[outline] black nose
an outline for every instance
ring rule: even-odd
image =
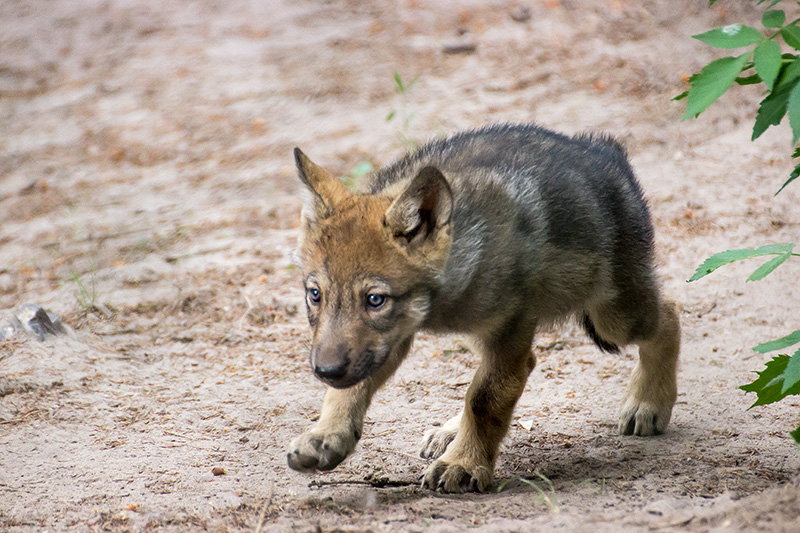
[[[345,376],[347,372],[347,360],[338,365],[320,366],[315,367],[314,371],[317,376],[324,379],[333,380],[339,379]]]

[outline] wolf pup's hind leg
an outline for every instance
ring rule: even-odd
[[[676,377],[680,342],[680,329],[678,317],[674,303],[659,300],[658,290],[654,288],[634,299],[629,293],[613,301],[596,306],[587,313],[601,338],[619,345],[637,344],[639,348],[639,360],[631,376],[619,418],[619,433],[625,435],[649,436],[662,433],[670,421],[672,410],[677,397]]]
[[[619,419],[619,434],[644,436],[663,433],[670,420],[672,409],[677,397],[676,375],[680,342],[680,330],[679,321],[675,305],[671,302],[661,302],[659,309],[659,319],[657,331],[649,338],[635,341],[639,347],[639,361],[632,374]]]

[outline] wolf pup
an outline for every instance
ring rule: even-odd
[[[332,470],[355,449],[373,393],[393,374],[407,354],[417,330],[470,334],[473,349],[482,357],[460,414],[424,436],[419,455],[433,460],[422,477],[422,486],[452,492],[489,490],[500,443],[508,429],[514,407],[535,364],[532,342],[537,327],[577,315],[591,339],[604,351],[617,351],[619,345],[638,344],[639,356],[619,416],[619,433],[646,436],[663,432],[669,421],[677,393],[676,382],[680,329],[675,306],[662,299],[653,266],[653,230],[645,200],[621,146],[609,137],[592,135],[564,136],[533,125],[494,125],[433,142],[369,177],[364,194],[354,193],[295,148],[296,164],[305,189],[299,252],[303,270],[308,319],[314,333],[309,357],[314,374],[328,385],[317,425],[291,443],[287,456],[289,466],[298,471]]]

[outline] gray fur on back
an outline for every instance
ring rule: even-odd
[[[504,320],[523,303],[539,320],[554,321],[603,301],[645,299],[643,305],[655,304],[652,258],[653,252],[653,229],[642,192],[629,165],[624,147],[608,136],[594,135],[565,136],[534,125],[503,124],[461,133],[449,138],[432,142],[374,174],[365,188],[371,194],[394,194],[424,166],[433,165],[444,174],[454,193],[453,242],[449,259],[436,294],[438,313],[430,315],[426,327],[438,330],[462,329],[488,317]],[[510,294],[507,287],[516,287]]]

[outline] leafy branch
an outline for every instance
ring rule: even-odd
[[[696,117],[706,109],[736,83],[742,85],[765,83],[766,95],[760,103],[753,130],[752,141],[756,139],[771,126],[779,124],[787,114],[792,131],[792,145],[796,146],[800,137],[800,56],[794,53],[783,53],[779,38],[794,51],[800,51],[800,17],[787,23],[784,10],[771,9],[783,0],[771,0],[762,17],[763,32],[744,24],[733,24],[717,28],[693,37],[716,48],[734,49],[752,46],[751,50],[740,55],[721,58],[711,62],[698,73],[690,77],[690,89],[673,100],[687,99],[687,108],[683,119]],[[757,393],[757,400],[751,407],[773,403],[791,395],[800,395],[800,348],[792,355],[780,354],[767,363],[754,382],[740,387],[744,391]],[[747,281],[761,280],[792,257],[800,257],[794,250],[795,243],[770,244],[754,249],[727,250],[713,255],[704,261],[688,281],[692,282],[702,278],[724,265],[756,257],[772,256],[752,273]],[[800,329],[784,337],[753,347],[761,354],[781,350],[800,343]],[[779,193],[800,175],[800,163],[797,163],[787,180],[775,194]],[[800,444],[800,426],[789,434]],[[800,157],[800,148],[796,148],[791,156],[796,160]],[[758,0],[759,6],[770,0]],[[710,0],[710,6],[719,0]]]
[[[775,255],[772,259],[762,264],[746,281],[757,281],[762,279],[773,271],[790,257],[795,256],[800,257],[800,254],[793,253],[794,243],[785,244],[770,244],[754,249],[746,249],[728,250],[715,254],[704,261],[697,269],[695,273],[688,281],[695,281],[711,273],[720,267],[740,260],[767,255]]]
[[[762,16],[763,31],[744,24],[729,24],[692,37],[716,48],[725,49],[753,48],[741,55],[724,57],[713,61],[689,78],[690,89],[677,96],[674,100],[687,99],[687,107],[683,120],[696,117],[716,101],[735,84],[742,85],[765,83],[766,95],[761,102],[756,117],[751,140],[758,139],[770,126],[779,124],[787,115],[792,131],[792,146],[796,145],[800,137],[800,56],[793,51],[800,51],[800,18],[787,22],[785,10],[769,9]],[[775,194],[779,194],[786,186],[800,176],[800,162],[797,162],[789,177]],[[792,49],[792,53],[783,53],[781,40]],[[796,161],[800,156],[800,148],[791,155]],[[769,7],[773,7],[782,0],[772,0]],[[711,6],[718,0],[711,0]],[[760,0],[758,5],[767,1]]]
[[[800,395],[800,347],[793,355],[781,354],[766,363],[766,369],[757,373],[759,377],[754,382],[739,387],[746,392],[756,392],[757,399],[750,408],[776,402],[790,395]],[[795,243],[765,245],[755,249],[745,249],[727,250],[713,255],[704,261],[688,281],[692,282],[704,277],[722,266],[738,261],[755,257],[774,256],[754,271],[747,281],[755,281],[763,279],[792,256],[800,257],[800,254],[793,252]],[[764,353],[781,350],[800,343],[800,330],[796,330],[787,336],[755,346],[753,350]],[[800,444],[800,426],[789,434]]]

